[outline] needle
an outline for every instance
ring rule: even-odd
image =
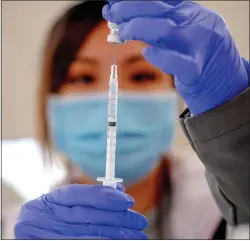
[[[117,45],[115,43],[114,50],[114,65],[116,65],[116,61],[117,49]]]

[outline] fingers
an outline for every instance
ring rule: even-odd
[[[138,40],[146,43],[153,46],[161,48],[170,48],[180,52],[184,52],[191,51],[191,49],[184,47],[191,43],[191,37],[186,32],[184,28],[176,26],[175,23],[168,19],[158,19],[140,18],[136,18],[126,23],[122,24],[120,27],[120,36],[121,40]]]
[[[140,17],[151,18],[166,18],[170,19],[178,24],[180,24],[190,19],[192,15],[196,12],[199,5],[191,2],[186,2],[182,4],[178,4],[174,1],[120,1],[112,4],[105,5],[103,9],[103,17],[108,21],[119,24],[130,21],[132,19]],[[171,5],[178,5],[175,7]],[[167,3],[169,2],[172,4]],[[180,1],[177,2],[180,3]]]
[[[159,47],[163,47],[161,41],[160,41],[163,35],[164,36],[171,33],[172,29],[175,25],[174,23],[167,19],[156,19],[140,18],[136,18],[126,23],[122,24],[120,27],[120,36],[121,40],[139,40],[147,43],[154,46]],[[160,26],[156,28],[154,24],[159,24]],[[164,25],[164,28],[160,27]]]
[[[85,235],[81,237],[77,237],[77,239],[88,240],[110,240],[111,238],[96,236],[87,236]],[[73,239],[71,238],[67,238],[67,240]]]
[[[182,78],[185,77],[186,82],[185,84],[191,86],[196,79],[197,79],[201,72],[201,69],[198,69],[198,64],[197,66],[196,60],[189,56],[172,50],[167,50],[151,47],[153,48],[148,48],[144,49],[143,54],[146,60],[160,69],[164,72],[170,74],[174,75],[176,77],[175,81],[175,85],[179,84],[178,80],[184,79]]]
[[[183,0],[163,0],[163,2],[165,2],[170,5],[175,6],[179,5],[181,3],[185,1]],[[112,4],[113,3],[119,2],[122,0],[108,0],[106,1]]]
[[[163,1],[172,6],[176,6],[184,2],[184,0],[165,0]]]
[[[167,13],[165,12],[172,8],[166,4],[161,1],[120,1],[120,2],[109,5],[104,6],[103,11],[103,17],[108,21],[110,21],[119,24],[123,22],[126,22],[136,17],[161,17]]]
[[[119,227],[114,227],[102,225],[92,225],[88,224],[90,225],[83,225],[81,228],[80,226],[78,227],[84,235],[88,235],[92,236],[93,235],[95,236],[106,237],[117,240],[145,240],[147,239],[147,235],[143,232],[131,229]]]
[[[54,204],[48,204],[49,209],[52,211],[56,218],[63,222],[74,224],[94,224],[107,225],[119,227],[129,228],[137,230],[142,230],[146,228],[148,223],[146,218],[142,215],[132,210],[128,210],[119,212],[115,211],[115,212],[103,210],[99,210],[94,208],[86,207],[82,207],[78,206],[72,207],[59,206]]]
[[[45,210],[41,211],[40,207],[36,207],[28,205],[21,209],[21,214],[15,226],[15,232],[17,237],[32,236],[33,238],[46,237],[50,238],[55,236],[58,232],[61,235],[69,237],[69,236],[76,237],[84,235],[97,236],[101,236],[118,239],[145,239],[145,235],[140,231],[147,227],[147,221],[145,217],[133,211],[117,212],[112,212],[94,209],[93,208],[73,207],[72,208],[53,204],[49,204]],[[37,232],[32,233],[33,228],[38,229]]]
[[[117,183],[117,185],[116,189],[120,191],[125,192],[125,188],[121,183]]]
[[[46,195],[42,196],[45,202],[52,203],[60,205],[69,206],[78,206],[93,207],[98,209],[114,211],[123,211],[133,207],[134,201],[132,197],[125,193],[109,187],[98,185],[90,185],[75,184],[71,185],[59,188],[52,192]]]
[[[114,227],[98,225],[90,225],[92,224],[84,225],[68,225],[61,223],[63,224],[57,224],[50,228],[52,229],[46,228],[46,229],[31,225],[23,224],[17,225],[15,228],[15,235],[16,239],[48,239],[52,240],[56,239],[65,240],[70,239],[68,240],[77,239],[104,239],[127,240],[146,240],[148,236],[144,233],[136,230],[123,228],[119,227]]]
[[[104,237],[108,237],[112,239],[119,240],[144,240],[148,239],[147,235],[143,232],[131,229],[119,227],[113,228],[115,227],[96,225],[84,225],[84,229],[87,228],[84,231],[87,236],[89,231],[90,234],[88,235],[94,235]]]
[[[24,224],[19,224],[15,226],[14,234],[15,232],[15,239],[19,239],[22,240],[26,239],[37,240],[37,239],[44,240],[71,240],[75,239],[80,240],[90,240],[88,239],[95,240],[108,240],[113,238],[111,238],[102,236],[82,234],[82,235],[78,234],[75,230],[71,230],[71,232],[67,232],[67,234],[65,234],[65,229],[61,230],[53,230],[41,228],[37,226],[30,225]]]
[[[146,228],[148,223],[146,218],[142,215],[134,211],[130,210],[123,211],[119,212],[115,211],[116,212],[95,209],[95,208],[75,206],[76,207],[70,207],[60,206],[53,204],[48,204],[48,206],[58,220],[68,223],[73,224],[85,224],[106,225],[119,227],[130,228],[136,230],[142,230]]]
[[[146,228],[148,224],[147,219],[142,215],[132,210],[123,211],[119,212],[115,211],[115,212],[110,211],[100,210],[94,208],[77,206],[71,207],[62,206],[50,203],[47,203],[45,208],[41,211],[41,206],[33,206],[27,205],[22,208],[21,213],[18,219],[25,223],[31,219],[34,225],[37,220],[37,213],[40,213],[43,217],[45,224],[56,221],[64,223],[73,224],[83,224],[106,225],[120,227],[128,228],[136,230],[142,230]],[[39,225],[43,225],[38,223],[37,223]]]

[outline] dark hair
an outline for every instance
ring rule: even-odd
[[[51,74],[52,78],[51,92],[57,92],[61,84],[61,81],[64,81],[66,77],[68,71],[68,67],[75,57],[76,52],[77,52],[81,45],[95,27],[103,20],[102,15],[102,9],[106,2],[104,1],[88,1],[75,6],[70,9],[66,15],[66,20],[64,24],[64,30],[61,39],[56,48],[52,60],[52,70]],[[60,26],[60,21],[56,23]]]
[[[102,8],[108,2],[104,1],[85,1],[76,5],[75,5],[69,9],[58,19],[49,32],[43,51],[43,62],[39,92],[39,136],[43,146],[50,147],[49,143],[48,130],[46,120],[46,108],[47,98],[50,93],[56,93],[67,78],[68,72],[68,68],[76,56],[77,52],[83,43],[93,30],[104,20],[102,16]]]

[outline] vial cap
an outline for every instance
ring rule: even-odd
[[[120,40],[119,35],[114,35],[110,34],[109,36],[108,34],[107,41],[107,42],[115,44],[124,44],[125,42],[124,40],[124,42]]]

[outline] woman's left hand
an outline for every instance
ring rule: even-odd
[[[143,53],[144,57],[151,63],[166,73],[174,75],[176,88],[181,97],[182,97],[193,114],[200,114],[218,106],[232,99],[249,86],[248,78],[246,69],[228,29],[222,17],[218,14],[197,4],[190,1],[112,1],[112,4],[104,6],[103,15],[106,20],[120,25],[120,36],[121,40],[140,40],[152,46],[145,49]],[[173,6],[173,2],[181,3]]]

